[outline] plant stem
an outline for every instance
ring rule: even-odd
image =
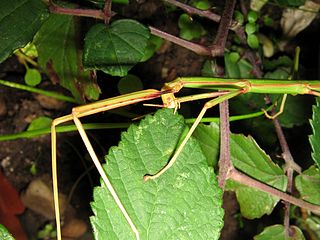
[[[150,32],[154,35],[169,41],[174,43],[185,48],[194,52],[199,55],[205,56],[209,56],[211,55],[210,50],[206,47],[202,45],[191,42],[175,36],[168,33],[162,31],[154,27],[150,26],[149,25]]]
[[[212,12],[213,11],[207,10],[203,10],[193,7],[181,2],[174,0],[163,0],[166,2],[170,4],[180,8],[186,12],[190,15],[196,15],[202,17],[204,17],[215,22],[220,22],[221,18],[221,16]],[[236,31],[241,26],[238,22],[233,20],[231,23],[230,28],[230,30]]]
[[[55,4],[54,4],[52,0],[49,0],[49,8],[50,12],[58,14],[70,15],[75,16],[86,17],[90,17],[103,20],[106,22],[108,22],[110,18],[116,14],[116,13],[111,11],[110,15],[105,13],[105,11],[89,9],[77,9],[67,8],[61,7]]]
[[[13,134],[3,135],[0,136],[0,141],[17,140],[15,139],[37,137],[42,135],[49,134],[51,133],[51,129],[49,126],[48,128],[44,128],[30,131],[26,131]],[[90,124],[83,124],[85,130],[106,129],[124,128],[128,128],[130,124],[131,123],[94,123]],[[76,125],[72,124],[70,125],[58,126],[57,128],[57,132],[59,133],[63,133],[68,132],[77,131]]]
[[[18,89],[36,93],[40,94],[60,100],[72,103],[77,103],[77,102],[74,98],[67,96],[61,94],[56,92],[48,91],[32,87],[17,83],[7,81],[3,80],[0,79],[0,84],[10,87]]]
[[[225,0],[225,5],[216,36],[213,45],[210,46],[211,56],[214,57],[219,56],[223,56],[226,42],[229,30],[230,25],[231,27],[233,13],[235,6],[236,1],[234,0],[227,0],[226,2]]]
[[[282,156],[285,162],[286,166],[286,168],[285,166],[288,182],[287,189],[287,193],[291,194],[292,193],[293,185],[293,170],[296,170],[297,172],[301,172],[301,170],[300,166],[295,163],[291,153],[285,137],[281,126],[278,118],[273,119],[273,121],[275,127],[276,133],[278,137],[279,141],[282,151]],[[284,221],[285,235],[290,237],[290,207],[290,203],[285,201],[284,206],[285,204]],[[275,110],[273,109],[272,111],[272,115],[276,114]]]
[[[320,214],[320,206],[306,202],[300,199],[294,197],[290,195],[272,187],[256,180],[244,174],[233,168],[229,172],[228,178],[250,187],[263,191],[283,200],[302,208],[309,210],[317,214]]]
[[[220,118],[220,146],[219,167],[219,174],[218,181],[219,185],[223,190],[224,188],[226,179],[229,174],[230,169],[232,169],[233,165],[231,161],[230,150],[230,134],[229,113],[229,109],[228,102],[227,100],[219,104]]]

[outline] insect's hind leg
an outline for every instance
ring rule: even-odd
[[[101,177],[106,185],[106,186],[120,210],[130,226],[135,235],[137,240],[139,240],[140,239],[138,230],[137,229],[126,210],[108,178],[90,142],[81,122],[77,116],[76,108],[74,108],[72,114],[73,120],[84,143],[91,158]]]
[[[58,191],[57,170],[57,164],[56,143],[56,127],[60,124],[69,121],[73,120],[73,118],[71,114],[64,116],[53,120],[53,121],[51,125],[51,142],[52,162],[52,174],[53,188],[54,206],[55,212],[56,222],[57,240],[61,240],[61,233],[60,212],[59,202]]]

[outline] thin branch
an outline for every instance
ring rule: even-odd
[[[89,17],[99,19],[106,21],[116,14],[116,13],[111,11],[111,17],[110,15],[106,15],[104,11],[99,10],[87,9],[81,9],[65,8],[54,4],[52,0],[50,0],[49,3],[49,8],[50,12],[58,14],[68,15],[84,17]]]
[[[230,26],[232,22],[232,18],[236,2],[236,0],[229,0],[225,1],[225,6],[222,15],[217,33],[213,44],[208,48],[210,48],[212,57],[219,56],[223,56]]]
[[[111,5],[112,7],[112,0],[105,0],[105,3],[103,11],[104,13],[105,18],[104,21],[105,19],[105,24],[109,24],[109,22],[112,16]]]
[[[150,26],[149,27],[151,34],[152,34],[159,37],[174,43],[185,48],[194,52],[199,55],[205,56],[209,56],[211,55],[210,50],[206,47],[202,45],[191,42],[180,38],[170,34],[162,31],[154,27]]]
[[[164,0],[164,2],[166,2],[170,4],[180,8],[186,12],[190,15],[195,15],[206,18],[215,22],[220,22],[221,18],[221,16],[212,12],[213,11],[206,10],[202,10],[188,5],[184,3],[180,2],[176,0]],[[241,28],[241,26],[238,22],[233,20],[231,24],[230,29],[234,31],[237,31],[240,26]]]
[[[226,179],[229,174],[229,170],[233,169],[233,165],[231,161],[230,150],[230,134],[229,113],[229,109],[228,102],[227,100],[219,104],[220,118],[220,146],[219,167],[219,175],[218,179],[219,185],[223,190],[224,188]]]
[[[320,214],[320,206],[306,202],[300,199],[294,197],[290,195],[272,187],[256,180],[244,174],[233,168],[229,171],[228,178],[250,187],[263,191],[283,200],[302,208],[309,210],[317,214]]]

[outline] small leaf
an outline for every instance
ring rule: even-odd
[[[1,223],[0,226],[0,239],[3,240],[15,240],[13,237],[8,231]]]
[[[250,48],[255,49],[257,49],[259,46],[259,42],[258,37],[254,34],[250,34],[249,36],[248,34],[247,41],[247,42]]]
[[[320,205],[320,173],[319,169],[314,166],[312,166],[301,174],[296,177],[295,180],[296,187],[300,194],[302,199],[303,199],[314,204],[316,204]]]
[[[37,69],[27,68],[26,73],[24,79],[26,84],[30,86],[34,86],[38,85],[41,82],[42,78],[41,80],[41,75]]]
[[[305,238],[301,230],[301,229],[296,226],[290,226],[290,232],[292,232],[293,236],[287,237],[285,235],[285,229],[283,225],[274,225],[272,226],[266,227],[260,234],[255,236],[254,239],[255,240],[305,240]]]
[[[232,54],[233,53],[225,53],[224,58],[225,66],[226,70],[226,77],[233,78],[248,78],[253,77],[252,73],[252,66],[249,62],[244,59],[242,59],[238,60],[235,64]]]
[[[147,28],[135,20],[124,19],[113,22],[109,27],[103,24],[97,24],[91,28],[87,34],[86,34],[83,59],[85,68],[100,70],[113,76],[123,76],[127,75],[128,71],[144,57],[144,54],[150,34]]]
[[[257,29],[256,26],[256,24],[254,23],[247,23],[245,26],[245,32],[249,35],[255,33]]]
[[[248,12],[248,16],[247,16],[249,24],[250,23],[255,23],[257,21],[258,17],[258,13],[256,11],[251,10]]]
[[[123,133],[118,147],[114,147],[109,151],[104,168],[121,200],[139,231],[141,240],[185,239],[195,240],[218,239],[223,225],[222,192],[218,186],[214,172],[207,164],[200,147],[194,139],[190,139],[182,152],[172,167],[159,178],[153,181],[143,182],[143,176],[147,173],[154,173],[160,170],[170,158],[185,127],[183,118],[169,109],[158,110],[154,117],[148,116],[138,126],[132,125],[127,132]],[[103,183],[101,187],[94,188],[94,202],[92,208],[95,216],[90,219],[94,230],[95,239],[135,239],[133,233]]]
[[[32,121],[28,127],[27,130],[28,131],[36,130],[44,128],[49,128],[51,126],[52,120],[51,118],[43,116],[41,116],[37,118]]]
[[[239,23],[241,26],[244,22],[244,16],[240,11],[236,10],[235,9],[234,16],[236,21],[239,22]]]
[[[31,41],[43,22],[47,19],[48,15],[48,11],[45,4],[41,1],[37,0],[12,0],[8,1],[2,1],[0,11],[0,63],[4,61],[16,48],[24,47],[27,43]]]
[[[313,106],[313,113],[312,120],[310,120],[310,124],[312,128],[313,134],[309,136],[309,140],[313,151],[312,153],[312,157],[314,161],[318,166],[319,169],[320,165],[320,101],[318,97],[316,100],[316,104],[317,105]]]

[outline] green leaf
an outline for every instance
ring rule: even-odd
[[[247,16],[249,24],[250,23],[255,23],[257,21],[258,17],[258,13],[256,11],[251,10],[248,12],[248,16]]]
[[[226,71],[226,77],[233,78],[248,78],[253,77],[252,73],[252,65],[247,61],[243,59],[238,60],[235,64],[234,60],[233,53],[225,53],[224,58],[225,65]]]
[[[310,168],[306,170],[301,174],[296,177],[295,180],[296,187],[300,194],[301,198],[309,202],[320,205],[320,174],[319,169],[314,166],[311,166]]]
[[[52,120],[51,118],[43,116],[41,116],[37,118],[32,121],[28,127],[27,130],[28,131],[36,130],[45,128],[49,128],[51,126]]]
[[[254,239],[255,240],[305,240],[305,238],[301,230],[301,229],[296,226],[290,226],[291,230],[290,232],[294,233],[292,234],[294,235],[290,237],[286,237],[285,234],[285,229],[283,225],[275,225],[267,227],[260,233],[261,234],[255,236]]]
[[[15,240],[14,238],[2,224],[0,224],[0,239],[3,240]]]
[[[250,176],[276,188],[282,190],[286,190],[287,179],[280,167],[273,163],[265,153],[257,144],[252,137],[246,137],[242,135],[231,134],[230,149],[231,147],[231,158],[235,167]],[[241,185],[232,181],[227,181],[226,189],[235,191],[240,207],[241,212],[244,217],[251,219],[260,217],[265,214],[270,214],[277,203],[280,200],[268,194],[252,188]],[[218,160],[219,138],[219,128],[217,124],[213,123],[209,126],[198,126],[195,131],[194,136],[200,143],[201,148],[205,153],[208,159],[209,165],[213,164]]]
[[[33,39],[34,36],[42,24],[48,17],[48,12],[46,6],[42,1],[36,0],[11,0],[9,1],[2,1],[0,11],[0,62],[2,62],[16,49],[24,46]]]
[[[143,89],[143,84],[140,78],[134,75],[128,74],[128,75],[124,77],[121,79],[120,80],[118,84],[118,90],[120,94],[125,94],[141,90]]]
[[[291,128],[295,126],[304,125],[302,124],[307,123],[311,115],[311,106],[312,98],[309,96],[301,96],[303,95],[296,96],[288,95],[284,107],[284,112],[278,117],[280,122],[282,126],[287,128]],[[277,111],[280,111],[281,99],[279,99],[278,102],[277,107]]]
[[[162,46],[163,40],[163,39],[153,35],[151,35],[148,41],[148,42],[147,46],[145,50],[144,56],[141,60],[141,62],[147,61],[147,60],[151,58],[158,49]]]
[[[209,168],[198,144],[194,139],[190,140],[173,166],[159,178],[153,181],[143,182],[143,176],[147,173],[154,173],[160,170],[170,158],[185,127],[183,118],[169,109],[158,110],[154,117],[148,116],[137,126],[131,125],[127,132],[123,133],[118,147],[113,147],[106,158],[107,162],[104,167],[118,195],[139,231],[141,240],[148,239],[156,240],[171,239],[218,239],[223,225],[222,192],[218,186],[213,170]],[[94,200],[92,207],[95,216],[91,217],[91,221],[94,231],[95,239],[136,239],[103,183],[101,187],[94,188]]]
[[[259,46],[259,42],[258,37],[254,34],[249,34],[247,38],[247,42],[250,48],[255,49],[257,49]]]
[[[24,79],[26,84],[30,86],[34,86],[38,85],[41,82],[42,78],[41,80],[41,75],[37,69],[28,68],[27,67],[26,72]]]
[[[191,40],[200,38],[204,33],[205,35],[205,31],[203,28],[199,23],[195,21],[187,14],[182,14],[179,18],[178,23],[179,29],[180,27],[180,32],[179,34],[181,38],[185,39],[190,41]]]
[[[234,17],[237,22],[239,22],[239,23],[241,26],[244,22],[244,16],[240,11],[236,10],[234,12]]]
[[[312,120],[310,120],[310,124],[312,128],[313,134],[309,136],[309,140],[313,151],[312,153],[312,157],[315,163],[320,167],[320,106],[319,102],[320,102],[319,98],[317,98],[315,107],[314,105],[313,108],[313,113]]]
[[[217,76],[218,72],[217,73],[218,68],[217,64],[215,60],[215,59],[211,60],[206,60],[203,66],[202,65],[201,74],[202,76],[209,77]]]
[[[249,35],[255,33],[257,29],[257,27],[255,23],[250,23],[250,22],[246,24],[245,27],[245,32]]]
[[[113,76],[123,76],[127,75],[128,71],[144,57],[144,54],[150,34],[147,28],[135,20],[124,19],[113,22],[109,27],[103,24],[97,24],[91,28],[87,34],[86,34],[84,50],[84,64],[86,68],[101,70]]]
[[[79,29],[79,19],[71,16],[59,15],[52,14],[39,31],[36,36],[34,42],[38,50],[39,57],[38,60],[39,65],[51,75],[57,75],[57,78],[51,80],[56,81],[71,92],[78,102],[82,102],[85,97],[89,99],[98,99],[100,91],[99,88],[91,78],[90,71],[83,71],[82,60],[82,54],[79,45],[78,33]]]

